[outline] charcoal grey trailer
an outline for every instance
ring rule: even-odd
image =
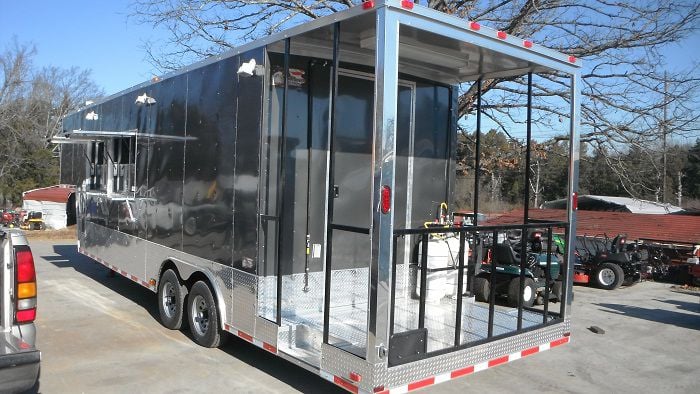
[[[381,0],[368,2],[265,38],[116,94],[65,117],[61,136],[61,182],[77,184],[79,251],[156,293],[163,325],[176,330],[187,320],[196,343],[216,347],[224,330],[309,370],[352,392],[410,391],[510,361],[568,342],[570,330],[572,251],[565,253],[562,278],[565,291],[558,304],[546,299],[543,308],[505,307],[495,301],[479,302],[468,296],[476,264],[481,263],[477,250],[485,234],[496,240],[508,229],[563,230],[573,246],[578,159],[579,61],[536,44],[405,1]],[[483,79],[528,75],[554,72],[570,76],[570,133],[567,218],[561,222],[532,222],[525,213],[522,223],[509,226],[482,226],[474,220],[467,226],[423,227],[454,199],[458,84],[468,82],[480,87]],[[481,111],[475,113],[480,128]]]

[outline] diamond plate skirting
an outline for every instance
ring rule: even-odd
[[[362,381],[356,385],[363,391],[372,392],[375,387],[382,386],[388,389],[398,387],[428,377],[450,372],[464,367],[477,364],[559,339],[570,331],[570,319],[563,322],[506,338],[461,350],[394,367],[387,368],[386,364],[370,364],[356,356],[335,347],[324,344],[322,348],[322,362],[321,369],[326,373],[348,379],[350,372],[359,373],[362,377]]]

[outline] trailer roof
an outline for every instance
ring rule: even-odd
[[[384,8],[397,14],[401,25],[400,56],[405,62],[399,66],[402,71],[447,84],[451,84],[483,78],[495,78],[525,74],[529,72],[549,72],[556,71],[576,75],[582,65],[580,59],[550,49],[532,42],[481,25],[474,21],[469,21],[410,2],[398,0],[375,0],[338,12],[250,42],[167,74],[157,80],[147,81],[109,96],[92,104],[88,108],[105,102],[112,98],[140,90],[156,82],[259,48],[282,41],[287,38],[302,37],[306,39],[315,31],[349,19],[355,19],[352,24],[343,25],[341,37],[357,39],[363,56],[374,50],[372,46],[373,31],[366,28],[367,23],[376,24],[378,10]],[[358,50],[350,51],[341,49],[341,55],[348,60],[358,60]],[[466,63],[461,67],[444,67],[444,63],[453,63],[460,55]],[[432,62],[429,66],[412,64],[419,63]],[[365,30],[359,31],[363,25]],[[407,57],[413,58],[406,62]],[[429,68],[431,73],[425,73]]]

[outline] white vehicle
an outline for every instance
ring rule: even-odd
[[[29,390],[38,390],[41,353],[35,348],[36,336],[36,328],[34,322],[36,316],[37,300],[36,277],[33,256],[23,233],[17,229],[0,228],[0,392],[5,393],[25,392]]]
[[[579,60],[530,42],[405,1],[381,0],[366,3],[253,42],[104,99],[63,119],[62,183],[77,184],[79,251],[157,294],[161,323],[178,330],[186,319],[195,341],[203,346],[217,347],[226,331],[354,392],[389,392],[411,390],[458,377],[566,343],[570,332],[571,264],[565,264],[563,301],[554,308],[548,298],[541,309],[501,307],[493,295],[486,304],[469,297],[476,266],[480,264],[481,234],[501,234],[507,230],[528,228],[565,229],[573,245],[578,163]],[[458,84],[542,72],[570,74],[570,135],[569,208],[565,222],[489,227],[477,224],[478,208],[470,226],[445,225],[424,227],[454,197]],[[445,266],[425,263],[439,255],[429,249],[439,237],[451,239],[449,252],[440,251]]]

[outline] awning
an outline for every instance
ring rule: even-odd
[[[72,130],[56,136],[52,138],[51,142],[55,144],[78,143],[84,143],[96,141],[103,141],[115,138],[121,138],[136,137],[150,140],[171,141],[187,141],[196,140],[196,137],[188,136],[155,135],[153,134],[139,133],[137,129],[130,129],[132,130],[120,131],[101,131],[79,130]]]

